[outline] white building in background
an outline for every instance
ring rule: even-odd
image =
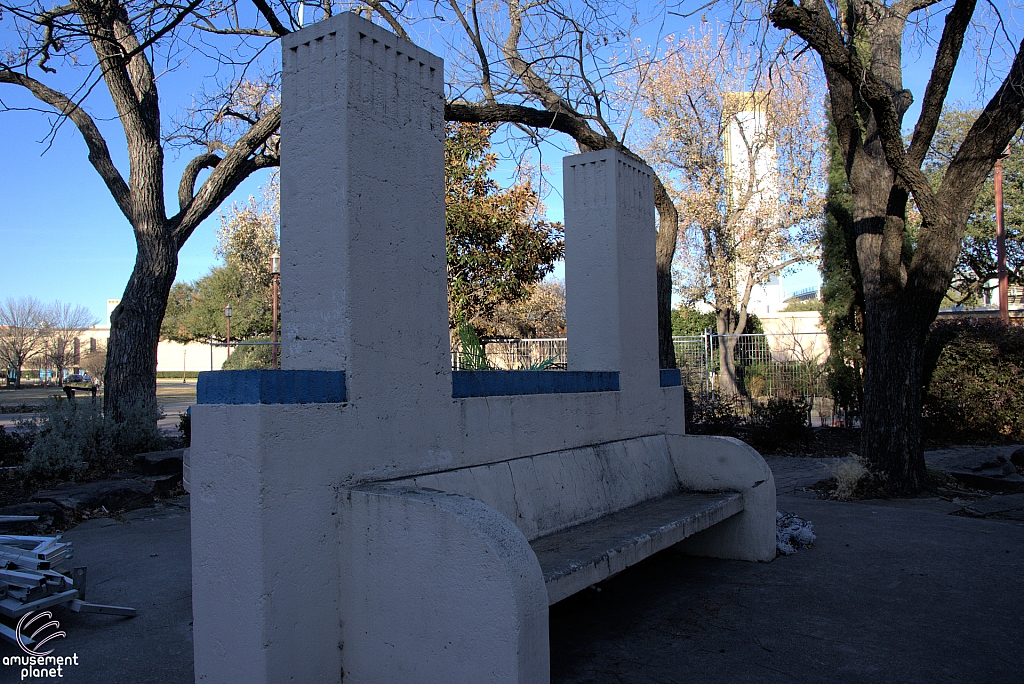
[[[768,129],[769,94],[765,92],[735,92],[725,94],[723,116],[728,117],[723,129],[723,140],[727,195],[732,207],[747,199],[744,213],[747,218],[738,228],[737,239],[741,243],[754,235],[764,221],[772,221],[779,195],[778,163],[775,143]],[[766,282],[755,284],[747,308],[748,312],[761,316],[777,313],[785,306],[785,295],[779,274],[773,274]],[[739,295],[745,290],[746,283],[742,273],[736,273],[735,278]]]
[[[219,346],[213,346],[205,342],[194,342],[187,344],[161,340],[157,352],[157,373],[168,373],[195,372],[219,370],[227,358],[227,348]],[[105,322],[90,328],[84,332],[80,338],[80,345],[83,352],[94,351],[101,345],[105,349],[110,333],[110,317],[115,307],[120,303],[120,299],[107,299],[107,313]]]

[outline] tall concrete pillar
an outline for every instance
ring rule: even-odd
[[[452,400],[445,269],[443,66],[442,60],[348,12],[283,37],[281,206],[282,218],[282,372],[211,374],[207,384],[225,390],[196,407],[191,457],[193,604],[196,682],[263,684],[292,681],[313,684],[336,684],[342,675],[343,624],[348,606],[343,606],[337,487],[354,478],[372,479],[452,460],[451,446],[444,447]]]
[[[621,392],[651,394],[660,388],[658,361],[655,222],[653,196],[653,172],[644,164],[614,149],[608,149],[566,157],[563,163],[566,255],[565,262],[568,366],[571,371],[619,371]]]
[[[281,196],[282,369],[345,370],[348,401],[387,416],[400,409],[391,397],[380,403],[381,387],[400,387],[419,402],[450,397],[450,347],[447,323],[444,180],[443,60],[351,13],[343,13],[283,37]]]

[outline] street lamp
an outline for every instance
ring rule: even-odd
[[[224,314],[226,318],[226,339],[227,353],[228,359],[230,356],[230,322],[232,314],[232,309],[230,304],[226,305],[224,310]]]
[[[1006,242],[1003,209],[1003,194],[1002,190],[1003,180],[1002,160],[1010,156],[1010,146],[1008,145],[995,164],[994,183],[995,194],[996,226],[997,267],[999,314],[1003,323],[1009,323],[1008,302],[1008,278],[1006,266]]]
[[[272,293],[272,368],[277,370],[279,357],[278,354],[278,316],[280,268],[280,254],[276,253],[271,256]]]

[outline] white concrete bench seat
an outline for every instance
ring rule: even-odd
[[[508,519],[523,536],[519,549],[533,551],[522,562],[534,566],[546,589],[547,603],[552,604],[605,579],[650,556],[744,512],[747,498],[754,496],[753,508],[762,508],[761,495],[773,487],[770,473],[752,449],[732,440],[666,435],[653,435],[465,468],[352,487],[365,496],[409,497],[428,502],[432,494],[443,493],[472,500],[466,507],[482,506]],[[699,445],[719,451],[721,460],[745,462],[741,479],[730,481],[708,479],[693,471],[703,459],[690,459],[695,438]],[[368,530],[368,534],[380,545],[386,537],[387,530]],[[762,560],[770,556],[771,550],[759,549],[752,555]],[[733,547],[723,555],[734,556],[741,551]],[[487,536],[490,532],[480,529],[472,534]],[[751,536],[764,538],[763,530],[758,532]],[[764,517],[759,509],[752,515]]]
[[[743,496],[735,492],[712,493],[694,492],[681,492],[643,503],[584,524],[531,541],[530,545],[537,557],[548,593],[550,605],[612,576],[645,559],[743,510]]]

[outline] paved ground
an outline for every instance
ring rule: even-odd
[[[815,459],[769,459],[779,485],[779,507],[812,520],[819,540],[814,547],[766,564],[681,557],[672,549],[602,584],[600,592],[588,591],[554,606],[551,613],[552,682],[563,684],[689,682],[1020,682],[1024,653],[1024,593],[1018,586],[1024,571],[1024,523],[949,515],[964,505],[932,499],[888,502],[837,503],[817,500],[799,489],[828,475]],[[119,520],[93,520],[66,534],[76,545],[76,561],[89,567],[89,597],[92,601],[136,606],[141,614],[133,619],[61,612],[57,616],[68,635],[55,653],[78,653],[80,665],[61,680],[80,683],[183,684],[192,682],[189,526],[186,497],[153,509],[137,511]],[[0,666],[0,682],[19,681],[17,668]],[[986,499],[989,509],[998,509],[1012,497]],[[0,657],[17,653],[13,646],[0,641]]]

